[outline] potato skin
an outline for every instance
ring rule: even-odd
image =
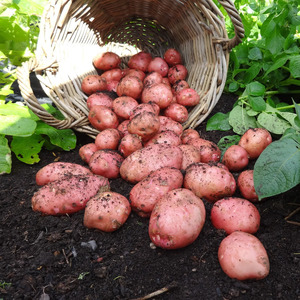
[[[185,129],[182,133],[181,137],[182,143],[183,144],[187,144],[187,142],[189,139],[193,139],[200,138],[200,133],[194,129]]]
[[[143,84],[141,80],[137,77],[135,76],[127,75],[121,79],[118,84],[116,92],[119,97],[124,96],[128,96],[133,98],[137,100],[138,99],[139,99],[142,93],[143,88]]]
[[[107,232],[112,232],[120,228],[126,221],[131,212],[130,204],[127,198],[120,194],[115,192],[104,192],[98,194],[90,199],[86,205],[83,221],[84,226],[88,228],[95,228],[102,231]]]
[[[121,60],[119,56],[116,53],[112,52],[105,52],[97,55],[93,60],[94,67],[99,70],[105,71],[113,69],[118,68],[121,62]]]
[[[200,97],[198,93],[192,88],[186,88],[181,90],[176,93],[176,97],[177,103],[178,103],[185,106],[194,106],[200,103]]]
[[[253,173],[255,171],[251,170],[245,170],[240,173],[237,180],[237,184],[239,189],[241,193],[244,198],[251,201],[252,202],[257,202],[258,200],[258,196],[255,190],[254,184]]]
[[[182,123],[183,123],[186,121],[187,121],[189,114],[188,116],[188,111],[186,107],[180,104],[176,103],[172,103],[165,109],[164,114],[164,115],[172,119],[177,122]]]
[[[54,162],[45,166],[39,170],[36,174],[36,181],[37,185],[45,185],[50,182],[60,179],[61,179],[66,176],[75,175],[92,175],[92,172],[87,168],[81,165],[73,163],[65,162]]]
[[[148,66],[148,71],[149,73],[155,71],[161,74],[162,76],[163,77],[167,76],[169,68],[168,64],[166,62],[163,58],[159,57],[153,57]]]
[[[141,181],[139,182],[131,189],[129,198],[131,202],[131,206],[133,210],[137,212],[139,216],[146,217],[150,217],[150,215],[156,202],[165,194],[170,191],[174,189],[181,188],[183,181],[183,176],[181,172],[177,169],[168,167],[163,167],[153,172]]]
[[[235,231],[222,240],[218,250],[218,260],[223,271],[231,278],[242,280],[254,279],[259,280],[264,278],[269,275],[270,265],[268,255],[263,245],[260,240],[251,234],[240,231]]]
[[[150,145],[153,144],[168,144],[177,146],[181,144],[181,140],[180,138],[174,131],[170,130],[166,130],[156,134],[153,138],[152,138],[144,145],[145,147]]]
[[[246,167],[248,165],[249,161],[248,154],[246,150],[242,147],[238,145],[231,145],[225,152],[222,161],[222,163],[226,165],[230,171],[231,171],[235,172],[240,171]]]
[[[115,113],[120,117],[124,119],[129,119],[129,117],[133,109],[137,107],[139,103],[133,98],[128,96],[122,96],[115,99],[114,100],[112,106]]]
[[[140,136],[133,134],[128,133],[128,134],[123,137],[120,142],[118,147],[118,151],[122,154],[123,157],[127,157],[128,156],[132,153],[138,150],[143,148],[143,144]]]
[[[104,130],[108,128],[117,128],[119,124],[118,118],[116,114],[113,111],[113,110],[105,106],[101,105],[94,105],[89,112],[88,118],[92,126],[100,131]]]
[[[98,75],[88,75],[82,80],[81,87],[82,91],[86,94],[89,95],[101,91],[106,90],[107,86],[107,83],[105,79]]]
[[[40,188],[33,196],[31,201],[32,203],[32,209],[47,215],[58,215],[74,213],[85,208],[87,201],[100,191],[108,191],[110,187],[108,179],[101,176],[91,175],[86,174],[84,175],[69,175],[49,183]]]
[[[147,72],[149,63],[152,59],[152,55],[149,53],[141,51],[141,52],[138,53],[134,55],[129,59],[128,63],[128,67],[132,69],[135,69],[140,70],[144,72]]]
[[[230,197],[221,199],[215,202],[211,210],[211,219],[212,223],[215,228],[224,230],[228,235],[235,231],[240,231],[247,232],[252,234],[256,233],[259,228],[260,224],[260,215],[258,209],[249,201],[245,199],[234,197]]]
[[[167,75],[169,80],[171,84],[172,85],[179,80],[185,80],[188,74],[188,72],[185,66],[181,64],[178,64],[170,68]]]
[[[98,149],[95,143],[90,143],[83,145],[79,150],[79,154],[82,160],[88,164],[89,161],[91,156],[95,153]]]
[[[203,163],[195,163],[186,168],[186,174],[184,180],[184,187],[192,190],[198,197],[203,198],[209,202],[214,202],[225,197],[229,197],[233,195],[236,189],[236,182],[232,174],[228,170],[218,165],[215,165]]]
[[[184,247],[194,242],[199,235],[204,225],[206,213],[204,205],[202,200],[189,190],[182,188],[170,191],[160,198],[155,205],[150,217],[149,226],[149,235],[152,242],[157,246],[166,249],[176,249]]]
[[[173,48],[170,48],[166,50],[164,54],[164,59],[167,63],[169,66],[173,66],[179,64],[183,63],[182,62],[181,53],[180,55],[179,51]]]
[[[113,106],[113,98],[104,92],[97,92],[90,95],[87,100],[87,105],[88,109],[92,109],[93,106],[98,105],[103,105],[109,107],[107,108],[112,108]]]
[[[182,165],[181,166],[181,170],[186,170],[188,166],[194,163],[197,163],[201,161],[201,156],[200,152],[195,146],[191,145],[182,144],[178,146],[182,151],[183,155]]]
[[[165,131],[167,130],[171,130],[175,132],[178,136],[182,136],[181,135],[183,131],[183,126],[178,122],[177,122],[170,118],[165,116],[159,116],[160,126],[159,132]]]
[[[142,180],[152,172],[163,167],[172,167],[180,169],[182,161],[182,151],[176,146],[160,144],[154,144],[136,151],[127,157],[123,162],[120,168],[120,173],[122,178],[127,181],[132,183],[136,183]]]
[[[97,150],[101,150],[105,149],[116,150],[118,147],[119,142],[121,138],[120,131],[119,133],[118,129],[113,128],[109,128],[105,129],[96,135],[95,144],[97,148]]]

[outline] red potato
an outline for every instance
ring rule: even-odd
[[[82,80],[81,87],[82,90],[85,94],[90,95],[97,92],[102,91],[107,89],[107,83],[105,79],[98,75],[88,75]]]
[[[181,104],[185,106],[194,106],[200,103],[200,97],[198,93],[192,88],[185,88],[176,93],[176,99],[177,103]]]
[[[180,169],[182,162],[182,151],[176,146],[160,144],[154,144],[136,151],[127,157],[123,162],[120,168],[120,173],[122,178],[127,181],[131,183],[136,183],[142,180],[152,172],[163,167],[172,167]]]
[[[113,111],[120,117],[124,119],[129,119],[130,116],[132,112],[139,104],[134,98],[127,96],[120,96],[122,97],[117,97],[113,102],[112,108],[113,106]]]
[[[234,278],[238,280],[245,280],[254,279],[259,280],[265,278],[269,273],[270,268],[269,259],[266,250],[260,240],[251,234],[240,231],[235,231],[222,240],[218,250],[218,259],[221,267],[225,274],[227,274],[230,278]]]
[[[246,170],[242,172],[241,172],[238,177],[237,182],[238,187],[243,197],[252,202],[257,202],[258,200],[258,196],[255,190],[254,183],[253,174],[253,170]]]
[[[129,69],[128,73],[126,74],[130,76],[134,76],[138,77],[143,83],[143,81],[146,75],[143,71],[135,69]]]
[[[233,195],[236,189],[236,182],[232,174],[227,170],[219,165],[215,165],[203,163],[194,163],[187,168],[184,180],[184,187],[189,189],[193,191],[198,197],[203,198],[209,202],[214,202],[225,197],[229,197]]]
[[[182,133],[181,137],[182,143],[182,144],[186,144],[189,139],[193,139],[200,138],[200,135],[198,131],[194,129],[185,129]]]
[[[131,134],[129,133],[122,138],[118,147],[118,151],[122,154],[123,157],[127,157],[128,156],[132,153],[138,150],[143,148],[143,144],[141,138],[141,137],[136,134]]]
[[[231,145],[225,152],[223,156],[222,163],[226,165],[230,171],[237,172],[237,171],[241,171],[243,169],[248,165],[249,161],[248,154],[246,150],[242,147],[238,145]]]
[[[95,144],[97,148],[97,150],[103,150],[105,149],[116,150],[118,147],[119,142],[121,138],[120,131],[119,133],[118,129],[113,128],[109,128],[105,129],[96,135]]]
[[[101,191],[108,191],[110,187],[108,179],[103,177],[89,174],[85,174],[83,175],[69,175],[54,181],[50,182],[39,189],[33,196],[31,201],[33,210],[38,211],[46,215],[58,215],[74,213],[85,208],[87,201],[96,194]]]
[[[178,136],[182,136],[181,135],[183,131],[183,128],[181,124],[180,123],[175,121],[168,117],[164,116],[159,116],[160,126],[159,132],[165,131],[167,130],[171,130],[175,132]]]
[[[119,83],[119,81],[113,80],[112,81],[108,81],[107,84],[107,91],[114,92],[116,93],[117,87]]]
[[[159,106],[155,103],[151,102],[147,103],[141,103],[132,110],[129,117],[130,120],[138,114],[143,112],[144,111],[150,112],[156,114],[154,115],[159,115],[160,110]]]
[[[160,125],[159,119],[157,115],[151,112],[144,111],[144,112],[138,114],[132,118],[128,124],[127,128],[129,133],[134,134],[136,134],[140,136],[143,142],[149,140],[158,132]]]
[[[145,88],[144,89],[141,96],[141,101],[144,103],[154,102],[155,103],[161,108],[159,109],[164,109],[170,105],[173,99],[173,95],[169,87],[163,83],[159,83]]]
[[[183,63],[182,62],[182,60],[181,55],[179,51],[173,48],[170,48],[166,50],[164,54],[164,59],[170,67],[171,66],[172,66]]]
[[[106,53],[101,53],[96,56],[93,60],[93,64],[96,69],[100,70],[105,71],[118,68],[119,67],[121,62],[121,58],[115,53],[111,52],[104,52]]]
[[[181,170],[186,170],[188,166],[194,163],[197,163],[201,161],[201,155],[199,149],[192,145],[188,145],[182,144],[178,146],[182,151],[183,155],[182,165],[181,166]]]
[[[94,228],[106,232],[112,232],[120,228],[126,221],[131,212],[130,204],[127,198],[120,194],[115,192],[104,192],[98,194],[89,200],[86,206],[84,214],[83,223],[85,227],[90,228]]]
[[[91,171],[87,168],[81,165],[73,163],[65,162],[54,162],[45,166],[39,170],[36,174],[36,181],[37,185],[45,185],[49,183],[50,182],[61,179],[66,176],[75,175],[92,175]]]
[[[177,169],[168,167],[163,167],[153,172],[141,181],[139,182],[131,189],[129,197],[132,209],[137,212],[138,215],[142,217],[149,217],[152,211],[154,206],[159,199],[168,192],[175,189],[182,187],[183,180],[183,176],[181,172]]]
[[[90,143],[83,145],[79,150],[79,154],[82,160],[88,164],[89,160],[93,153],[95,153],[98,149],[95,143]]]
[[[241,138],[239,142],[239,146],[243,147],[248,153],[250,159],[255,159],[259,157],[259,156],[263,151],[272,141],[272,137],[271,135],[266,129],[262,128],[251,128],[246,131]]]
[[[200,150],[201,158],[201,162],[205,163],[214,162],[219,162],[220,160],[221,155],[221,151],[217,145],[211,141],[206,140],[206,139],[199,138],[196,138],[192,139],[188,139],[186,143],[189,144],[193,145],[199,149]]]
[[[90,110],[93,106],[98,105],[103,105],[108,107],[111,108],[113,107],[113,98],[106,93],[104,92],[97,92],[95,93],[94,93],[87,98],[87,106],[89,109]]]
[[[116,68],[114,69],[108,70],[102,73],[100,76],[106,79],[107,82],[114,81],[120,81],[123,76],[123,72],[120,68]]]
[[[147,72],[148,70],[148,66],[152,59],[152,55],[149,53],[141,51],[141,52],[138,53],[134,55],[129,59],[128,63],[128,67],[132,69],[135,69],[140,70],[144,72]]]
[[[172,92],[172,86],[168,78],[167,77],[163,77],[161,83],[162,83],[168,86],[171,90]]]
[[[159,73],[154,71],[152,72],[147,74],[144,79],[143,81],[144,87],[145,88],[149,87],[156,84],[162,83],[163,79],[162,75]]]
[[[157,246],[166,249],[175,249],[182,248],[191,244],[197,239],[202,229],[205,222],[206,211],[202,200],[189,190],[181,188],[170,191],[160,198],[155,205],[151,214],[149,224],[149,235],[152,242]]]
[[[188,74],[188,71],[184,65],[178,64],[170,68],[167,75],[170,83],[171,83],[171,85],[175,84],[177,81],[181,80],[185,80]]]
[[[125,120],[121,122],[117,128],[121,134],[121,138],[125,136],[129,133],[128,130],[128,125],[130,121],[131,120]]]
[[[228,234],[230,234],[235,231],[240,231],[247,232],[253,234],[257,232],[259,228],[260,224],[260,215],[258,209],[249,201],[245,199],[234,197],[227,198],[221,199],[215,202],[211,210],[211,219],[212,223],[215,228],[223,230]]]
[[[163,58],[159,57],[154,57],[150,62],[148,66],[148,71],[149,73],[154,71],[160,73],[162,76],[163,77],[167,76],[169,68],[168,64],[166,62]]]
[[[188,88],[190,88],[189,84],[184,80],[179,80],[175,82],[172,86],[172,91],[174,95],[175,93],[175,95],[182,90]]]
[[[185,106],[182,105],[177,103],[172,103],[165,109],[164,114],[164,115],[172,119],[177,122],[182,123],[186,122],[189,116],[188,111]]]
[[[113,110],[105,106],[101,105],[94,105],[89,112],[88,118],[92,126],[100,131],[104,130],[108,128],[117,128],[119,124],[118,118],[116,114],[113,111]]]
[[[181,140],[180,138],[174,131],[170,130],[166,130],[156,134],[153,138],[152,138],[144,145],[145,147],[154,144],[168,144],[172,145],[177,146],[181,144]]]
[[[120,173],[120,167],[124,159],[117,151],[111,150],[97,150],[91,157],[89,162],[89,166],[93,174],[100,175],[107,178],[112,179],[119,177]]]
[[[127,75],[121,79],[117,87],[117,91],[116,89],[117,94],[119,97],[123,96],[127,96],[131,97],[135,99],[139,99],[142,93],[143,89],[143,84],[141,80],[138,77],[134,76]]]

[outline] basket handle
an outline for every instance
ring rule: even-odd
[[[234,4],[231,0],[218,0],[218,1],[223,7],[226,11],[232,22],[234,27],[235,35],[233,38],[227,41],[227,47],[229,51],[237,45],[241,43],[244,36],[245,31],[243,25],[241,18]]]
[[[23,63],[20,67],[17,68],[17,76],[18,82],[22,97],[23,97],[25,102],[30,109],[42,120],[49,125],[59,129],[65,129],[70,128],[72,121],[67,119],[61,120],[57,119],[43,108],[40,104],[35,96],[31,87],[30,77],[30,73],[40,69],[36,59],[32,58],[27,61]]]

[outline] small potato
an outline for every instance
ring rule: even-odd
[[[157,72],[153,71],[153,72],[147,74],[144,79],[143,81],[144,87],[145,88],[149,87],[156,84],[162,83],[163,78],[161,74]]]
[[[189,116],[188,111],[185,106],[182,105],[177,103],[172,103],[165,109],[164,114],[164,115],[172,119],[177,122],[182,123],[183,123],[187,120]]]
[[[97,150],[91,157],[89,162],[89,166],[91,170],[94,174],[103,176],[107,178],[111,179],[119,177],[120,173],[120,167],[124,159],[119,153],[113,150]]]
[[[92,126],[100,131],[104,130],[108,128],[117,128],[119,124],[118,118],[116,114],[109,108],[105,106],[101,105],[94,105],[89,112],[88,118]]]
[[[128,124],[127,128],[129,133],[134,134],[136,134],[140,136],[143,142],[149,140],[158,132],[160,125],[159,119],[157,115],[153,113],[145,111],[141,113],[132,118]]]
[[[259,228],[260,224],[260,215],[258,209],[249,201],[245,199],[234,197],[230,197],[221,199],[215,202],[211,210],[211,219],[212,223],[215,228],[224,230],[228,235],[235,231],[240,231],[247,232],[252,234],[256,233]]]
[[[214,162],[219,162],[220,160],[221,155],[221,151],[218,146],[214,143],[205,139],[199,138],[196,138],[192,139],[188,139],[186,143],[192,145],[196,147],[200,150],[201,158],[201,162],[205,163]]]
[[[185,80],[188,74],[188,71],[184,65],[178,64],[169,69],[167,76],[171,85],[175,84],[178,80]]]
[[[142,93],[141,98],[142,103],[146,103],[153,102],[157,104],[160,108],[161,109],[168,107],[171,103],[173,99],[173,95],[170,88],[166,85],[164,83],[160,83],[144,88],[144,89]]]
[[[102,131],[96,136],[95,143],[97,150],[103,150],[105,149],[116,150],[118,147],[119,142],[121,138],[120,131],[119,133],[118,129],[112,128],[107,128]]]
[[[138,114],[143,112],[144,111],[150,112],[156,114],[154,115],[159,115],[160,110],[159,106],[155,103],[151,102],[147,103],[141,103],[132,110],[129,117],[130,120]]]
[[[170,130],[166,130],[156,134],[153,138],[152,138],[144,145],[145,147],[154,144],[168,144],[172,145],[177,146],[181,144],[181,140],[180,138],[174,131]]]
[[[182,164],[181,166],[181,170],[186,170],[186,168],[190,165],[194,163],[197,163],[201,161],[201,155],[199,149],[192,145],[181,144],[181,145],[177,146],[182,150],[183,156]]]
[[[93,60],[93,64],[96,69],[100,70],[105,71],[113,69],[119,68],[121,61],[120,57],[115,53],[111,52],[104,52],[106,53],[101,53],[96,56]]]
[[[150,62],[148,66],[148,71],[149,73],[155,71],[161,74],[163,78],[164,77],[167,76],[169,68],[168,64],[166,62],[163,58],[159,57],[154,57]]]
[[[107,86],[107,83],[105,79],[98,75],[88,75],[82,80],[81,87],[82,91],[86,94],[89,95],[101,91],[106,90]]]
[[[104,92],[96,92],[98,93],[94,93],[88,97],[87,102],[87,107],[90,109],[88,110],[92,109],[93,106],[98,105],[103,105],[109,107],[107,108],[112,108],[113,106],[113,98],[106,93]]]
[[[121,79],[117,87],[117,88],[116,92],[119,97],[124,96],[128,96],[133,98],[137,100],[138,99],[139,99],[142,93],[143,89],[143,84],[141,80],[137,77],[135,76],[127,75]]]
[[[147,72],[148,70],[148,66],[152,59],[152,55],[149,53],[141,51],[141,52],[138,53],[134,55],[129,59],[128,63],[128,67],[132,69],[135,69],[140,70],[144,72]]]
[[[184,180],[184,187],[189,189],[193,191],[198,197],[203,198],[209,202],[214,202],[225,197],[229,197],[233,195],[236,189],[236,182],[233,176],[229,171],[222,167],[218,165],[214,165],[203,163],[195,163],[186,168],[186,174]]]
[[[141,149],[134,152],[125,159],[122,164],[120,168],[120,173],[122,178],[127,181],[131,183],[136,183],[142,180],[152,172],[163,167],[173,167],[179,169],[181,168],[182,160],[182,151],[176,146],[160,144],[154,144]]]
[[[131,134],[129,133],[122,138],[118,147],[118,151],[122,154],[123,157],[127,157],[128,156],[132,153],[138,150],[143,148],[143,144],[141,138],[141,137],[136,134]]]
[[[240,231],[235,231],[222,240],[218,250],[218,259],[222,269],[230,278],[234,278],[238,280],[245,280],[254,279],[259,280],[265,278],[269,273],[270,267],[268,255],[263,245],[258,238],[248,233]]]
[[[95,153],[98,149],[95,143],[90,143],[83,145],[79,150],[79,154],[82,160],[88,164],[89,160],[93,153]]]
[[[248,154],[246,150],[242,147],[238,145],[231,145],[225,152],[223,156],[222,163],[226,165],[230,171],[237,172],[237,171],[241,171],[243,169],[248,165],[249,161]]]
[[[108,179],[103,177],[89,174],[82,175],[69,175],[54,181],[50,182],[42,187],[33,195],[31,203],[32,203],[32,209],[47,215],[58,215],[74,213],[85,208],[87,201],[101,191],[108,191],[110,187]]]
[[[156,203],[151,214],[149,224],[149,235],[152,242],[157,246],[166,249],[175,249],[182,248],[191,244],[197,239],[202,229],[205,222],[206,211],[202,200],[189,190],[181,188],[182,189],[176,189],[168,192],[159,199]]]
[[[50,182],[60,179],[61,179],[66,176],[75,175],[92,175],[91,171],[87,168],[81,165],[73,163],[65,162],[54,162],[45,166],[39,170],[36,174],[36,181],[37,185],[45,185]]]
[[[170,191],[174,189],[181,188],[183,181],[183,176],[181,172],[177,169],[168,167],[163,167],[153,172],[141,181],[136,184],[130,191],[130,197],[129,197],[132,209],[137,212],[139,216],[146,217],[150,217],[150,215],[156,202],[165,194]]]
[[[126,74],[130,76],[134,76],[138,77],[143,83],[143,81],[146,75],[143,71],[135,69],[129,69],[128,74]]]
[[[121,138],[128,134],[128,125],[130,121],[131,120],[125,120],[121,122],[117,128],[119,131],[121,135]]]
[[[182,136],[181,135],[183,131],[183,126],[178,122],[177,122],[170,118],[165,116],[159,116],[160,126],[159,132],[165,131],[167,130],[171,130],[175,132],[178,136]]]
[[[253,170],[246,170],[242,172],[241,172],[238,177],[237,182],[238,187],[243,197],[252,202],[257,202],[258,200],[258,196],[255,190],[254,183],[253,174]]]
[[[250,159],[255,159],[259,157],[259,156],[263,151],[272,141],[272,137],[271,135],[266,129],[262,128],[251,128],[246,131],[242,136],[239,142],[239,146],[243,147],[247,152],[249,156]]]
[[[177,91],[176,98],[177,103],[178,103],[185,106],[194,106],[200,103],[200,97],[198,93],[192,88],[185,88],[178,92]]]
[[[166,50],[164,54],[164,59],[170,67],[171,66],[172,66],[183,63],[182,62],[182,60],[181,55],[179,51],[173,48],[170,48]]]
[[[116,98],[113,102],[112,107],[114,112],[120,117],[124,119],[129,119],[130,116],[132,112],[139,104],[134,98],[127,96],[123,96]]]
[[[114,81],[120,81],[123,76],[123,73],[121,69],[120,68],[116,68],[114,69],[108,70],[102,73],[100,76],[106,79],[107,82]]]
[[[86,206],[84,214],[83,223],[85,227],[90,228],[94,228],[106,232],[112,232],[120,228],[126,221],[131,212],[130,204],[127,198],[120,194],[115,192],[104,192],[98,194],[89,200]]]
[[[182,133],[181,137],[182,143],[183,144],[187,144],[187,142],[189,139],[193,139],[200,138],[200,134],[197,130],[193,129],[185,129]]]
[[[172,87],[172,91],[174,95],[175,95],[182,90],[188,88],[190,88],[189,84],[184,80],[179,80],[175,82]]]

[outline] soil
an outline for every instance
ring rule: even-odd
[[[176,250],[165,250],[151,247],[148,232],[148,219],[144,219],[132,213],[125,224],[114,233],[105,233],[95,230],[88,229],[83,226],[83,212],[58,217],[41,215],[31,210],[31,197],[38,188],[35,182],[35,174],[42,167],[56,160],[83,164],[78,154],[78,148],[92,140],[88,137],[77,133],[78,145],[76,149],[69,152],[56,152],[42,151],[40,155],[41,161],[35,165],[25,165],[13,157],[13,168],[11,174],[0,176],[0,201],[1,205],[0,226],[0,299],[133,299],[140,298],[163,288],[168,289],[158,296],[148,295],[153,299],[270,299],[300,299],[300,228],[291,222],[300,222],[300,212],[295,214],[287,220],[284,219],[299,206],[300,185],[281,195],[264,200],[256,205],[261,215],[261,226],[256,235],[266,248],[270,262],[270,273],[265,279],[257,281],[253,280],[241,281],[229,278],[220,267],[217,256],[218,247],[225,234],[212,226],[210,219],[211,204],[205,202],[207,213],[206,221],[203,229],[196,241],[187,247]],[[111,189],[128,197],[131,185],[120,179],[111,180]],[[230,110],[235,99],[224,94],[212,113],[219,111],[226,112]],[[205,132],[205,123],[198,127],[203,137],[216,142],[223,136],[232,132]]]

